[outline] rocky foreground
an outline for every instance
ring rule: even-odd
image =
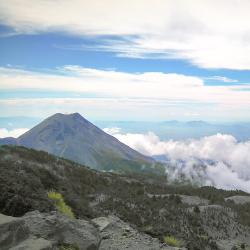
[[[143,233],[139,232],[126,223],[114,216],[96,218],[89,221],[77,219],[70,219],[59,213],[55,212],[45,213],[41,213],[38,211],[34,211],[28,213],[21,217],[13,217],[0,214],[0,250],[43,250],[70,249],[93,250],[97,249],[101,250],[114,249],[120,250],[127,249],[136,250],[140,249],[149,250],[166,249],[164,250],[176,249],[159,242],[159,240]],[[178,248],[182,250],[186,248]]]

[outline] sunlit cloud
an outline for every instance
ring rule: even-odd
[[[250,92],[234,91],[243,87],[241,86],[206,86],[201,78],[195,76],[191,76],[180,74],[156,72],[130,73],[108,70],[102,70],[90,68],[86,68],[74,65],[68,65],[57,69],[51,73],[44,73],[12,68],[0,68],[0,80],[1,82],[0,89],[27,89],[71,91],[86,93],[101,97],[130,98],[148,98],[153,99],[180,102],[195,102],[238,105],[250,105]],[[245,87],[250,85],[246,83]]]
[[[6,128],[0,128],[0,138],[11,137],[17,138],[18,137],[23,134],[29,130],[28,128],[19,128],[11,130],[7,130]]]
[[[239,82],[237,81],[239,80],[228,78],[229,77],[219,76],[214,76],[210,77],[206,77],[205,79],[218,81],[218,82],[233,83]]]
[[[89,1],[74,0],[46,1],[10,0],[0,2],[0,23],[12,27],[17,34],[36,34],[48,32],[61,32],[82,37],[98,37],[99,44],[90,46],[78,45],[79,49],[94,49],[114,52],[117,56],[145,58],[149,57],[158,58],[182,59],[203,68],[220,68],[246,70],[250,70],[250,46],[249,27],[250,19],[249,12],[250,4],[248,0],[237,1],[229,0],[211,1],[207,0],[199,1],[194,0],[186,1],[178,0],[174,1],[168,0],[151,0],[145,1],[141,0],[133,1],[110,0],[102,1],[95,0]]]
[[[40,110],[39,114],[46,112],[48,115],[48,108],[57,112],[70,111],[89,112],[90,109],[96,114],[105,113],[120,116],[127,114],[132,114],[131,118],[135,119],[149,117],[159,119],[166,119],[166,114],[169,119],[174,119],[186,117],[199,117],[199,119],[221,118],[229,117],[244,120],[249,119],[250,115],[250,97],[249,84],[239,85],[240,84],[225,86],[209,86],[205,84],[203,79],[199,77],[181,74],[157,72],[128,73],[114,70],[103,70],[91,68],[86,68],[75,65],[68,65],[46,72],[39,72],[9,67],[0,67],[0,90],[5,91],[5,96],[0,102],[2,108],[0,114],[8,112],[20,115],[24,112],[29,114],[34,113]],[[71,93],[69,97],[66,96],[63,98],[58,95],[53,98],[53,92],[61,93],[59,91]],[[18,97],[18,90],[29,93],[29,98]],[[43,98],[39,98],[39,92],[43,91],[50,93],[50,96],[43,95]],[[17,91],[15,97],[8,97],[8,92]],[[38,96],[31,96],[33,90]]]
[[[199,182],[203,185],[213,185],[220,188],[231,189],[241,189],[250,192],[250,141],[238,142],[232,135],[218,134],[211,136],[203,137],[199,139],[193,139],[178,141],[173,140],[163,141],[152,132],[145,134],[123,133],[117,129],[107,128],[105,130],[122,142],[128,145],[134,149],[148,156],[162,155],[166,157],[167,161],[173,167],[169,170],[167,167],[171,178],[179,178],[181,174],[185,174],[186,178],[196,182]]]

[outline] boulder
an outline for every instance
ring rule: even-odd
[[[42,238],[38,238],[34,237],[32,238],[30,238],[11,248],[9,249],[12,250],[49,250],[56,249],[56,246],[54,247],[52,242],[49,241]]]
[[[26,213],[23,217],[18,218],[7,216],[0,214],[0,249],[5,250],[9,249],[16,250],[50,250],[59,249],[60,245],[73,246],[81,250],[94,250],[99,248],[100,238],[97,228],[90,222],[83,220],[70,219],[63,215],[56,212],[45,213],[41,213],[37,211]]]
[[[250,196],[245,196],[235,195],[237,196],[233,196],[225,198],[225,201],[232,201],[236,204],[241,204],[250,203]]]
[[[9,249],[17,245],[21,242],[24,241],[29,238],[30,232],[28,228],[25,224],[23,219],[22,218],[18,218],[7,216],[0,214],[0,249],[2,250]]]
[[[36,211],[28,213],[24,217],[25,223],[33,234],[37,237],[47,239],[53,242],[62,243],[69,245],[75,245],[82,249],[91,250],[97,249],[100,239],[98,231],[94,226],[87,221],[81,220],[71,219],[56,212],[46,213],[46,214]]]

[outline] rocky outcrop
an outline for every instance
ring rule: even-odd
[[[136,250],[140,249],[147,250],[158,250],[162,249],[167,250],[174,250],[175,248],[159,242],[159,240],[148,235],[140,232],[115,216],[101,217],[89,221],[73,219],[70,219],[56,212],[46,213],[41,213],[37,211],[32,211],[19,218],[7,216],[0,214],[0,249],[3,250],[58,250],[62,249],[99,250],[121,250],[125,249]],[[72,248],[63,248],[63,246],[68,247]],[[186,248],[178,248],[183,250]]]
[[[202,198],[201,198],[197,196],[186,195],[176,194],[148,194],[146,195],[150,198],[163,198],[173,196],[178,196],[176,197],[180,198],[181,202],[191,206],[202,205],[207,205],[209,204],[209,200]]]
[[[30,234],[30,232],[28,228],[25,224],[23,219],[19,218],[16,218],[0,214],[0,249],[9,249],[28,239]]]
[[[0,214],[0,250],[51,250],[72,249],[79,250],[136,250],[140,249],[147,250],[172,250],[177,249],[159,241],[159,240],[139,231],[134,227],[115,216],[99,217],[90,221],[74,219],[70,219],[56,212],[45,213],[41,213],[37,211],[26,213],[23,217],[12,217]],[[209,225],[208,221],[204,222],[208,227],[207,230],[211,232],[209,234],[214,240],[216,237],[217,249],[226,250],[230,250],[235,246],[240,246],[243,242],[246,246],[250,244],[248,228],[237,227],[238,234],[233,236],[233,228],[237,226],[233,221],[226,223],[224,219],[225,226],[232,227],[231,231],[232,233],[229,237],[224,235],[219,235],[215,225],[213,232],[211,231],[212,225]],[[212,211],[214,216],[217,216],[216,211],[223,208],[217,207],[212,209],[208,206],[203,209],[200,206],[200,212],[205,221],[208,218],[207,213]],[[223,218],[223,213],[219,213],[217,221],[219,217]],[[184,250],[185,248],[177,248]],[[214,233],[218,236],[213,235]]]
[[[232,201],[236,204],[241,204],[250,203],[250,196],[243,196],[235,195],[237,196],[233,196],[225,198],[225,201]]]
[[[106,217],[102,217],[96,218],[92,220],[99,228],[102,239],[98,250],[105,250],[109,249],[116,250],[126,250],[124,249],[136,250],[140,249],[147,250],[155,250],[162,249],[167,250],[176,249],[176,248],[168,246],[159,242],[159,240],[148,235],[139,232],[128,224],[124,222],[118,218],[114,216],[110,216]],[[180,249],[186,249],[184,248],[177,248]]]
[[[76,246],[82,250],[93,250],[98,249],[100,241],[99,233],[95,226],[89,222],[84,220],[72,220],[56,212],[46,213],[42,213],[35,211],[26,214],[24,217],[18,218],[6,216],[1,214],[0,217],[0,249],[3,250],[11,249],[19,250],[23,249],[41,250],[60,249],[60,246]]]

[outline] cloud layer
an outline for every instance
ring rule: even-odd
[[[0,128],[0,138],[11,137],[17,138],[18,137],[23,134],[29,130],[28,128],[21,128],[10,130],[8,130],[4,128]]]
[[[150,132],[147,134],[134,134],[130,133],[124,134],[120,133],[117,128],[113,130],[109,128],[104,131],[109,132],[119,140],[142,153],[150,156],[163,155],[166,157],[168,163],[175,167],[168,170],[173,178],[180,176],[180,174],[184,174],[189,179],[207,185],[213,185],[220,188],[231,189],[239,189],[250,192],[250,141],[242,142],[238,142],[233,136],[229,135],[218,134],[201,138],[197,140],[192,139],[184,141],[175,141],[171,140],[167,141],[162,141],[154,134]]]
[[[108,112],[112,111],[114,115],[116,111],[120,113],[122,109],[127,114],[135,114],[129,119],[135,119],[139,114],[141,119],[155,118],[156,119],[180,119],[180,117],[184,117],[188,118],[194,114],[201,119],[227,119],[226,117],[233,119],[245,120],[250,117],[250,91],[244,91],[249,89],[249,84],[241,85],[219,86],[207,86],[202,78],[180,74],[156,72],[130,73],[111,70],[102,70],[90,68],[86,68],[75,65],[68,65],[46,72],[36,72],[18,68],[4,67],[0,67],[0,90],[7,92],[23,90],[22,92],[28,91],[28,99],[22,97],[12,98],[7,98],[0,100],[0,104],[2,108],[0,115],[4,116],[23,115],[24,112],[34,116],[38,109],[46,116],[55,112],[72,112],[77,110],[79,112],[85,112],[88,103],[87,116],[88,114],[88,109],[96,109],[100,111],[100,104]],[[61,93],[59,92],[71,93],[70,97],[65,98],[36,98],[32,96],[32,92],[43,93],[43,91],[50,92],[52,97],[53,93]],[[63,105],[64,110],[58,109],[59,105]],[[47,114],[50,109],[51,113]]]
[[[226,95],[231,95],[230,91],[250,87],[247,84],[242,86],[235,85],[231,86],[205,86],[204,81],[198,77],[180,74],[156,72],[128,73],[119,71],[92,69],[94,68],[86,68],[75,65],[67,65],[47,73],[24,70],[24,69],[0,67],[0,71],[1,89],[33,89],[46,90],[77,91],[91,93],[121,96],[128,97],[149,97],[166,98],[181,99],[204,100],[221,101],[226,100],[240,102],[246,100],[248,104],[249,93],[234,92],[235,98],[231,98]],[[237,100],[238,95],[242,96]]]
[[[155,57],[160,58],[183,59],[203,68],[222,68],[242,70],[250,70],[250,38],[249,34],[250,28],[250,18],[249,14],[250,4],[248,0],[235,1],[231,0],[220,0],[215,2],[208,0],[199,1],[195,0],[186,1],[180,0],[173,1],[169,0],[139,0],[135,1],[109,0],[103,1],[95,0],[89,1],[75,0],[69,1],[65,0],[51,1],[38,0],[34,1],[22,0],[10,0],[0,2],[0,23],[11,27],[19,34],[29,34],[49,32],[62,32],[73,35],[84,36],[99,36],[100,45],[88,48],[91,49],[112,51],[119,56],[136,57]],[[81,49],[88,49],[84,44]]]

